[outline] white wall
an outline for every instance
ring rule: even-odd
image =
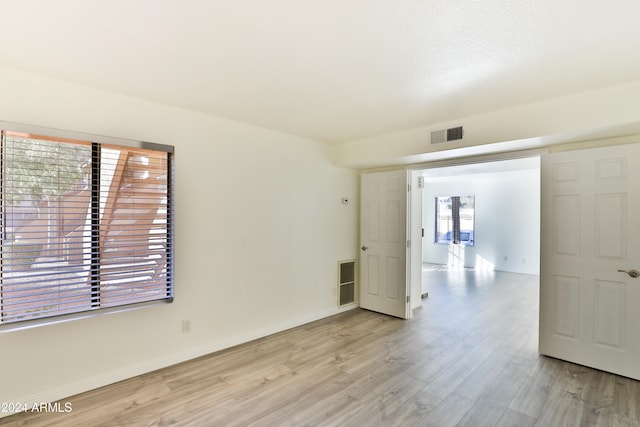
[[[341,205],[341,197],[358,200],[357,171],[332,166],[327,146],[316,142],[223,119],[94,90],[0,68],[0,120],[175,145],[176,258],[175,302],[164,305],[25,330],[0,333],[0,402],[38,401],[60,398],[336,313],[337,260],[357,257],[357,203]],[[192,332],[184,335],[181,331],[181,319],[192,319]]]
[[[450,253],[453,249],[448,245],[434,243],[435,225],[435,197],[455,195],[475,195],[475,246],[456,246],[463,251],[465,267],[479,267],[493,264],[495,270],[539,275],[540,227],[540,169],[528,169],[520,171],[511,171],[442,178],[432,178],[425,182],[423,205],[423,225],[425,229],[425,237],[423,241],[423,260],[430,263],[443,264],[450,262]]]
[[[433,124],[349,142],[332,147],[332,157],[337,165],[360,167],[371,167],[387,165],[412,164],[457,157],[534,148],[569,142],[582,141],[638,134],[640,111],[640,80],[619,85],[561,97],[473,116],[461,117],[451,122]],[[455,143],[431,145],[429,141],[431,131],[459,125],[464,125],[464,140]]]

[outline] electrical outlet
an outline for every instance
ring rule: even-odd
[[[186,320],[182,320],[182,331],[183,333],[187,333],[191,332],[191,320],[189,319],[184,319]]]

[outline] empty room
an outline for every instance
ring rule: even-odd
[[[9,0],[0,2],[0,137],[0,426],[123,425],[302,426],[306,425],[457,426],[640,426],[640,234],[640,78],[640,6],[635,2],[418,1],[274,2]]]

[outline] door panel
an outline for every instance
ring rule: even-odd
[[[554,249],[556,255],[562,255],[577,256],[578,252],[580,237],[580,197],[575,195],[556,195],[554,198],[553,223],[553,229]]]
[[[367,309],[402,318],[408,318],[410,314],[407,301],[406,250],[407,229],[406,225],[407,209],[407,171],[402,171],[384,172],[363,174],[361,180],[361,205],[363,210],[361,214],[361,268],[360,307]]]
[[[640,269],[640,228],[636,223],[640,215],[640,143],[619,146],[549,154],[542,157],[542,214],[541,245],[540,332],[540,353],[630,377],[640,379],[640,335],[635,331],[640,319],[640,280],[618,270]]]
[[[398,281],[402,276],[400,272],[399,259],[391,257],[386,257],[387,266],[386,264],[387,278],[387,287],[386,285],[387,294],[386,295],[387,299],[395,301],[401,301],[400,289],[401,285]],[[404,264],[402,267],[404,268]]]
[[[596,280],[594,297],[595,303],[595,308],[594,312],[595,320],[594,342],[597,344],[610,347],[615,350],[624,350],[625,320],[625,283],[600,280]]]
[[[554,277],[555,281],[555,295],[556,299],[555,304],[554,333],[557,335],[573,339],[578,339],[579,321],[579,311],[580,293],[579,278],[558,275]]]
[[[367,272],[368,271],[367,280],[364,287],[370,296],[377,296],[380,294],[379,285],[379,276],[378,272],[380,271],[379,261],[379,257],[370,253],[365,255],[366,267]]]
[[[626,258],[626,239],[627,233],[626,229],[627,225],[626,215],[627,209],[626,194],[597,194],[595,197],[595,246],[597,249],[597,256],[601,258],[612,258],[623,260]]]

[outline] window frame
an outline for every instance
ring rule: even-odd
[[[13,320],[6,323],[0,323],[0,332],[25,329],[48,324],[52,324],[117,312],[128,311],[172,302],[174,298],[174,283],[175,273],[174,266],[175,236],[174,232],[175,222],[174,188],[175,184],[174,161],[174,147],[170,145],[146,142],[57,129],[0,121],[0,131],[5,132],[44,136],[48,139],[66,142],[65,140],[84,141],[108,147],[114,146],[132,150],[141,149],[167,153],[166,160],[167,185],[166,192],[166,241],[165,260],[167,292],[167,298],[131,303],[108,307],[100,307],[63,314],[56,314],[22,320]]]
[[[476,246],[475,245],[475,194],[458,194],[453,194],[449,195],[435,196],[435,212],[434,235],[434,244],[443,245],[447,245],[454,244],[472,247]],[[442,235],[445,236],[449,233],[451,233],[451,239],[440,239],[439,236],[441,234],[440,223],[441,218],[440,213],[440,199],[448,199],[450,200],[457,197],[459,200],[457,226],[460,230],[457,230],[461,235],[469,230],[473,236],[471,239],[461,240],[457,243],[454,242],[456,222],[455,218],[451,219],[453,226]],[[461,225],[462,221],[460,217],[460,210],[463,208],[461,203],[463,198],[472,198],[473,202],[472,230],[463,229]]]

